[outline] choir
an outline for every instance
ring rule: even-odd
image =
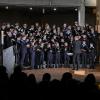
[[[75,25],[68,25],[65,23],[61,26],[54,25],[50,26],[47,22],[44,26],[39,24],[40,23],[36,22],[35,25],[28,26],[27,24],[23,24],[22,26],[18,23],[14,24],[16,25],[11,25],[10,23],[4,24],[2,24],[1,29],[2,32],[3,30],[5,34],[4,37],[4,49],[12,45],[13,45],[16,58],[16,62],[14,63],[21,65],[22,69],[23,68],[26,66],[32,66],[30,67],[34,69],[43,68],[52,68],[67,67],[75,69],[84,68],[95,68],[96,51],[96,47],[97,33],[94,28],[94,27],[87,24],[83,27],[82,27],[75,23]]]

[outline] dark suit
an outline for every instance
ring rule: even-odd
[[[56,65],[56,48],[54,47],[52,47],[52,51],[54,52],[52,52],[53,56],[52,60],[53,62],[53,66],[55,69]]]
[[[23,61],[25,61],[25,65],[28,66],[29,66],[31,62],[30,58],[31,60],[31,56],[30,47],[27,47],[27,52],[25,56],[25,60]],[[28,43],[26,44],[30,45],[30,43]]]
[[[21,49],[20,47],[21,53],[21,66],[23,66],[25,58],[25,56],[27,52],[27,47],[26,46],[27,44],[25,40],[21,40],[20,44],[21,42]]]
[[[16,62],[19,66],[21,59],[21,41],[19,40],[17,40],[17,49],[16,47],[17,51],[16,58]]]
[[[58,67],[60,66],[60,48],[57,48],[56,51],[56,58],[55,56],[56,60],[55,58],[56,62],[55,66]]]
[[[77,71],[80,66],[80,60],[81,48],[81,41],[79,40],[75,41],[73,43],[73,68],[74,70],[76,67]]]
[[[69,67],[70,66],[69,63],[70,57],[68,55],[68,48],[65,48],[64,53],[64,65],[65,67]]]
[[[85,44],[82,44],[81,48],[82,54],[81,52],[82,60],[82,67],[85,67],[86,69],[87,65],[87,58],[88,48],[87,44],[83,45]]]
[[[95,65],[95,60],[96,52],[94,47],[90,47],[89,50],[89,64],[90,68],[94,69]]]
[[[41,66],[41,50],[40,46],[38,46],[36,47],[35,58],[35,62],[36,68],[40,68]]]
[[[30,48],[31,56],[31,67],[34,68],[35,66],[35,48],[33,47]]]
[[[9,37],[7,34],[4,38],[4,49],[8,48],[13,45],[12,40],[11,42],[12,37]]]
[[[47,67],[52,67],[53,63],[53,53],[52,49],[49,49],[47,53]]]
[[[44,49],[42,47],[41,52],[41,59],[40,57],[41,63],[41,67],[43,67],[44,61]]]
[[[60,59],[61,67],[63,67],[64,61],[64,45],[61,46],[60,58],[62,59]]]

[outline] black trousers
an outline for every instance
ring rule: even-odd
[[[85,52],[81,54],[82,58],[82,67],[87,67],[87,52],[86,54]]]
[[[74,70],[75,68],[79,69],[80,65],[80,53],[74,53],[73,58],[73,66]]]
[[[89,64],[90,68],[94,69],[95,63],[95,54],[91,53],[89,55]]]

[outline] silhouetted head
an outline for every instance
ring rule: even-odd
[[[21,71],[21,65],[20,67],[19,65],[14,68],[14,73],[20,73]]]
[[[46,81],[49,82],[51,78],[51,75],[49,73],[45,73],[43,76],[42,81]]]
[[[54,79],[53,81],[52,79],[51,86],[51,87],[55,88],[59,88],[60,86],[60,81],[56,79]]]
[[[2,64],[0,67],[0,73],[6,73],[6,66],[5,68]]]
[[[85,79],[85,83],[91,84],[95,84],[96,82],[95,76],[92,74],[88,74]]]
[[[64,73],[62,77],[62,81],[71,80],[72,78],[72,74],[68,72]]]
[[[3,80],[1,81],[5,80],[8,80],[8,75],[6,71],[6,66],[5,68],[2,64],[2,66],[0,66],[0,81]]]
[[[36,82],[36,79],[34,74],[30,74],[28,77],[28,80],[32,82]]]

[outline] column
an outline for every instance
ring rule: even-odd
[[[3,40],[5,39],[2,39],[3,35],[3,33],[2,35],[3,31],[1,32],[0,30],[0,65],[3,65],[3,46],[2,42],[5,42]]]
[[[100,0],[95,1],[97,2],[97,6],[96,17],[96,28],[98,32],[98,38],[97,47],[98,59],[99,65],[100,63]]]
[[[85,24],[85,0],[81,0],[81,4],[79,8],[78,9],[78,22],[79,26],[84,26]]]
[[[97,0],[97,7],[96,16],[96,20],[97,30],[100,34],[100,0]]]

